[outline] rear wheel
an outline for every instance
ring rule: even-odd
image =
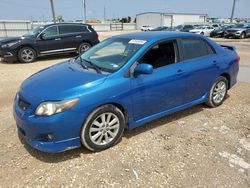
[[[120,139],[123,133],[125,126],[125,119],[123,114],[120,110],[120,109],[113,105],[105,105],[100,107],[95,110],[89,115],[82,128],[81,133],[81,140],[83,145],[90,150],[95,151],[99,151],[104,150],[116,144]]]
[[[86,52],[91,46],[92,45],[86,42],[84,42],[80,44],[78,48],[78,53],[80,54]]]
[[[225,99],[228,89],[228,82],[226,78],[221,76],[220,76],[213,85],[211,89],[210,90],[209,94],[209,98],[206,103],[208,106],[212,107],[216,107],[222,104]]]
[[[29,47],[25,47],[21,48],[18,52],[18,58],[20,62],[24,63],[28,63],[33,62],[36,58],[37,54],[36,56],[36,52],[33,48]]]

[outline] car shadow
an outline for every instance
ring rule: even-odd
[[[189,115],[201,112],[202,111],[207,108],[208,108],[205,104],[200,104],[178,112],[172,114],[158,119],[143,125],[130,131],[126,129],[123,136],[129,139],[130,138],[137,135],[147,131],[149,131],[158,127],[181,119],[184,118]],[[37,159],[46,163],[57,163],[65,161],[71,159],[78,158],[82,155],[87,154],[91,154],[94,152],[87,150],[87,149],[83,147],[71,150],[66,151],[61,153],[48,153],[42,152],[33,148],[26,143],[23,139],[23,138],[19,137],[19,138],[21,142],[29,153],[34,157]]]
[[[162,126],[172,122],[177,121],[188,116],[192,114],[198,113],[202,111],[207,108],[208,108],[207,106],[203,104],[199,104],[199,105],[194,106],[177,112],[160,118],[152,121],[141,126],[132,130],[127,130],[124,132],[124,136],[129,139],[130,138],[144,132],[150,131],[160,126]]]
[[[17,62],[12,62],[0,61],[1,64],[11,65],[22,64],[31,64],[39,62],[37,61],[41,62],[50,60],[54,61],[52,60],[57,60],[59,61],[63,59],[68,59],[78,56],[74,53],[70,53],[72,54],[59,55],[59,54],[57,55],[53,55],[41,57],[38,57],[34,62],[28,63],[23,63],[16,61]]]

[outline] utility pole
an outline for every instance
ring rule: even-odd
[[[106,7],[104,5],[104,23],[106,23]]]
[[[56,23],[56,17],[54,8],[54,4],[53,0],[50,0],[51,7],[52,11],[53,18],[53,22]]]
[[[235,9],[236,0],[233,0],[233,5],[231,15],[231,19],[230,20],[232,24],[233,20]]]
[[[87,10],[86,5],[86,0],[83,0],[83,4],[84,12],[84,23],[88,22],[87,21],[87,17],[86,8]]]

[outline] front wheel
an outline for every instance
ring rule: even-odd
[[[33,62],[36,58],[36,52],[33,48],[29,47],[25,47],[21,48],[18,52],[18,58],[20,62],[25,63],[29,63]]]
[[[246,38],[246,34],[247,33],[243,32],[242,33],[240,36],[241,40],[242,39]]]
[[[91,113],[86,120],[82,128],[81,133],[81,140],[83,145],[90,150],[95,151],[99,151],[104,150],[114,145],[118,142],[122,135],[125,127],[125,119],[123,114],[120,109],[113,105],[105,105],[98,108]]]
[[[212,107],[216,107],[222,104],[225,99],[228,89],[228,82],[226,78],[221,76],[217,79],[217,80],[213,85],[211,89],[210,90],[209,94],[209,98],[206,103],[208,106]]]

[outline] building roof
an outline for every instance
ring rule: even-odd
[[[197,15],[204,16],[208,16],[208,14],[204,14],[203,12],[203,14],[195,13],[170,13],[156,12],[143,12],[145,13],[140,13],[135,15],[137,16],[145,14],[157,14],[172,15]]]

